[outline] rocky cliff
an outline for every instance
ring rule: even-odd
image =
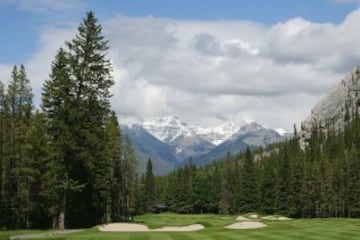
[[[316,125],[324,130],[326,129],[327,125],[334,124],[337,129],[342,129],[344,126],[345,119],[351,119],[352,115],[352,110],[359,106],[360,100],[360,67],[356,67],[356,68],[331,90],[312,110],[310,115],[302,122],[301,127],[300,144],[301,142],[302,147],[306,147],[306,140],[310,138],[312,126]]]

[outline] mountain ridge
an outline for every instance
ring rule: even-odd
[[[254,121],[240,121],[237,123],[225,123],[218,126],[206,128],[185,123],[179,117],[173,116],[164,116],[151,121],[147,121],[142,124],[134,124],[130,126],[123,126],[125,134],[128,134],[133,141],[140,163],[142,171],[148,158],[152,159],[154,163],[154,170],[158,167],[163,169],[157,169],[156,173],[161,174],[169,172],[170,170],[183,165],[190,159],[197,165],[204,165],[217,160],[224,159],[228,153],[235,155],[240,153],[248,147],[252,148],[263,147],[271,143],[279,141],[283,141],[286,137],[281,135],[278,131],[267,127]]]

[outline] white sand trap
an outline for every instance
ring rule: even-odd
[[[246,221],[244,222],[238,222],[225,227],[225,228],[232,229],[254,229],[266,227],[267,225],[263,223],[259,222],[256,222]]]
[[[252,214],[248,217],[255,219],[257,219],[259,216],[256,214]]]
[[[249,219],[243,216],[239,216],[235,219],[238,221],[245,221],[249,220]]]
[[[279,217],[271,215],[267,216],[265,216],[261,218],[265,220],[278,221],[284,221],[293,220],[290,218],[281,216]]]
[[[196,231],[204,229],[204,226],[200,224],[192,224],[194,225],[182,226],[176,227],[172,227],[168,226],[157,229],[152,230],[152,231],[161,232],[187,232]]]
[[[147,227],[148,226],[142,224],[128,223],[112,223],[108,224],[105,224],[100,226],[99,229],[100,231],[107,232],[146,232],[151,230]]]
[[[168,226],[156,229],[150,229],[145,225],[141,224],[129,223],[109,223],[111,224],[106,224],[99,227],[99,230],[105,232],[187,232],[196,231],[204,229],[204,226],[200,224],[196,224],[185,226],[174,227],[172,226]]]

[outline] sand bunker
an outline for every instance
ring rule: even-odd
[[[281,216],[277,216],[269,215],[270,216],[265,216],[261,218],[265,220],[278,221],[287,221],[292,219],[290,218]]]
[[[111,224],[106,224],[99,227],[99,230],[105,232],[187,232],[196,231],[204,229],[204,226],[200,224],[196,224],[185,226],[174,227],[172,226],[168,226],[156,229],[150,229],[145,225],[141,224],[129,223],[109,223]]]
[[[176,227],[172,227],[168,226],[157,229],[152,230],[152,231],[163,232],[185,232],[196,231],[204,229],[204,226],[200,224],[192,224],[194,225],[182,226]]]
[[[245,221],[249,220],[249,219],[243,216],[239,216],[235,219],[238,221]]]
[[[126,223],[112,223],[108,224],[105,224],[99,227],[100,232],[101,231],[108,232],[143,232],[150,231],[150,230],[147,226],[142,224]]]
[[[238,222],[225,227],[225,228],[232,229],[254,229],[266,227],[267,225],[263,223],[259,222],[247,221],[243,221],[245,222]]]
[[[259,216],[256,214],[252,214],[248,217],[255,219],[257,219]]]

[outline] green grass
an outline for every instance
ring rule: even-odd
[[[165,232],[125,233],[110,233],[100,232],[96,229],[90,229],[84,232],[68,235],[64,235],[45,239],[72,240],[238,240],[286,240],[290,239],[309,240],[356,240],[360,239],[360,219],[306,219],[286,221],[262,221],[269,226],[261,229],[245,230],[232,230],[226,229],[222,226],[235,222],[236,216],[226,217],[215,215],[181,215],[165,213],[157,215],[153,214],[149,214],[137,217],[135,221],[143,223],[152,228],[171,225],[172,226],[181,226],[196,223],[200,223],[205,225],[206,229],[200,231],[187,233]],[[1,231],[0,236],[6,236]],[[16,231],[16,236],[20,233]]]
[[[9,239],[10,236],[12,236],[24,234],[29,234],[43,232],[47,232],[43,230],[14,230],[8,231],[0,230],[0,240],[7,239]]]
[[[150,214],[142,215],[135,218],[135,221],[139,223],[143,223],[150,228],[157,228],[165,226],[183,226],[198,223],[203,225],[207,228],[214,227],[222,227],[234,223],[236,220],[236,216],[224,216],[211,214],[197,215],[187,214],[189,215],[181,215],[170,213],[157,214],[159,215]]]

